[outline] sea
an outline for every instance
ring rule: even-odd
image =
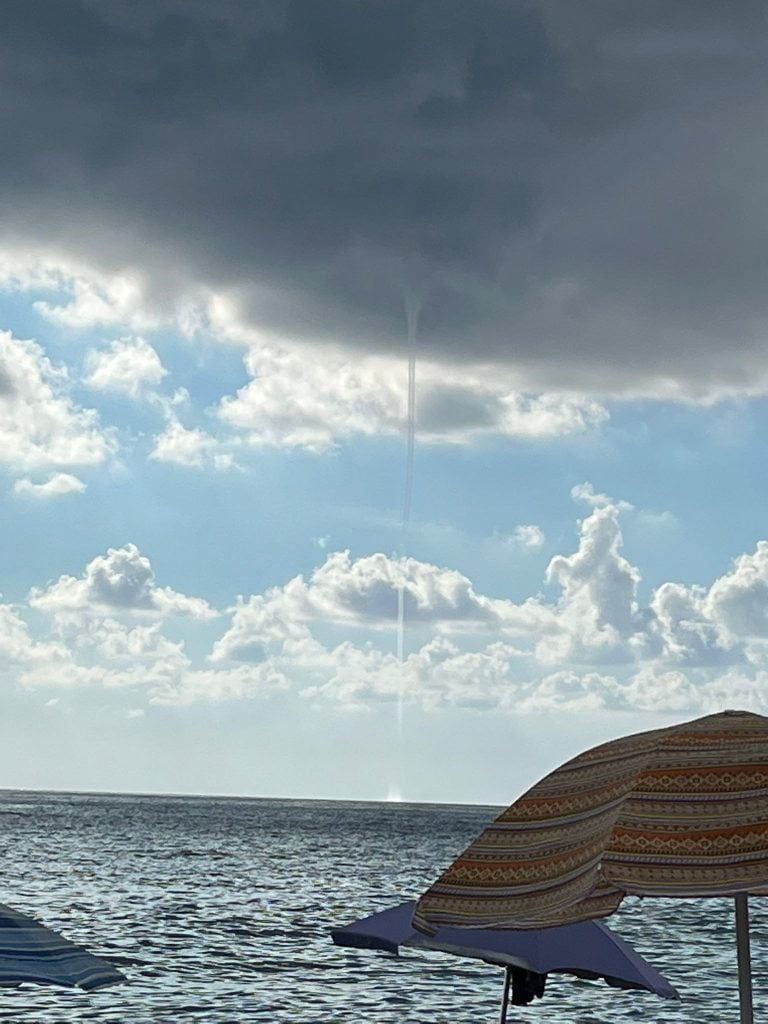
[[[408,951],[399,956],[334,947],[329,929],[419,895],[499,810],[493,807],[196,797],[109,795],[0,791],[0,902],[28,913],[121,968],[128,982],[91,993],[32,985],[0,990],[0,1020],[19,1022],[158,1024],[165,1022],[290,1022],[294,1024],[489,1024],[497,1020],[504,976],[499,968],[440,953]],[[739,1019],[733,909],[728,900],[682,901],[628,899],[609,923],[672,981],[684,999],[679,1003],[562,976],[549,976],[544,998],[525,1008],[510,1008],[509,1021],[605,1024],[620,1022],[719,1022]],[[768,916],[757,898],[751,900],[755,1019],[764,1020],[768,1002]]]

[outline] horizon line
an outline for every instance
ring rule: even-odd
[[[228,800],[333,803],[364,804],[383,804],[391,806],[500,807],[505,805],[484,802],[470,803],[445,800],[412,800],[406,799],[394,800],[385,798],[346,798],[315,796],[297,796],[207,793],[192,793],[161,791],[100,790],[94,789],[82,790],[3,786],[0,790],[0,802],[9,794],[18,794],[47,796],[133,797],[155,799],[205,799]]]

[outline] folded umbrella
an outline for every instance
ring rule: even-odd
[[[666,998],[678,999],[679,995],[664,977],[626,942],[601,922],[588,922],[536,931],[440,928],[433,937],[416,932],[411,924],[416,902],[411,901],[332,930],[331,935],[335,944],[355,948],[379,949],[396,954],[401,946],[438,950],[502,966],[507,970],[501,1020],[504,1021],[510,985],[514,985],[512,1001],[519,1004],[542,992],[544,976],[550,973],[562,973],[593,980],[602,979],[614,987],[645,990]],[[537,993],[535,976],[542,979]]]
[[[125,976],[107,961],[90,953],[33,918],[0,904],[0,986],[15,986],[25,982],[59,985],[90,990],[125,981]]]

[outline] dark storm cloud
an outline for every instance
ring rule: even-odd
[[[768,102],[768,26],[763,3],[696,0],[540,0],[534,3],[487,0],[217,0],[6,0],[0,7],[0,196],[3,230],[10,237],[57,245],[108,267],[139,265],[151,275],[158,298],[194,282],[240,286],[253,322],[297,336],[326,337],[381,350],[403,346],[403,284],[423,295],[420,345],[447,358],[514,362],[535,385],[602,389],[729,386],[751,388],[768,369],[765,352],[768,144],[763,126]]]

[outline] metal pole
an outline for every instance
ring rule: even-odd
[[[502,1000],[499,1024],[506,1024],[507,1018],[507,1012],[512,976],[512,969],[508,965],[505,970],[505,979],[503,996]]]
[[[740,1024],[753,1024],[753,1015],[751,973],[748,901],[747,894],[737,894],[735,898],[735,906],[740,1007]]]

